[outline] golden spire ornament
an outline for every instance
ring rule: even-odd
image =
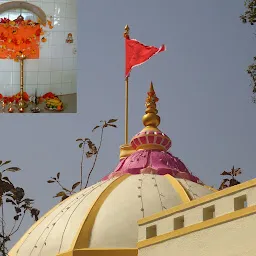
[[[142,118],[142,121],[145,127],[137,134],[132,138],[131,143],[133,149],[137,151],[140,150],[154,150],[167,151],[171,146],[171,140],[168,136],[158,129],[158,127],[160,124],[160,116],[157,116],[158,112],[156,104],[159,100],[155,92],[154,87],[152,82],[151,82],[149,91],[147,92],[147,96],[145,104],[146,109],[145,114]]]
[[[126,25],[124,29],[124,37],[130,36],[129,35],[129,33],[130,29],[128,25]]]
[[[157,98],[152,81],[150,85],[150,90],[148,91],[145,105],[146,107],[145,115],[143,116],[142,120],[145,127],[151,127],[156,128],[159,126],[160,122],[160,117],[157,115],[158,111],[156,107],[156,103],[160,100]]]

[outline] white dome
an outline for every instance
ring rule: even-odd
[[[163,176],[148,174],[134,175],[126,174],[117,178],[100,182],[70,197],[56,206],[36,222],[25,234],[9,253],[10,256],[36,256],[40,255],[55,256],[72,250],[87,248],[135,248],[138,241],[138,230],[137,221],[142,218],[183,203],[188,201],[196,196],[202,196],[213,192],[210,189],[192,182],[174,178],[168,174]]]

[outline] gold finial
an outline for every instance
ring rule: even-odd
[[[126,25],[124,29],[124,36],[125,38],[129,36],[129,33],[130,29],[128,25]]]
[[[20,55],[17,56],[17,60],[18,59],[22,61],[26,59],[27,57],[24,53],[20,52]]]
[[[120,156],[119,154],[120,159],[122,159],[129,156],[135,152],[136,150],[129,144],[125,144],[121,146],[120,147]]]
[[[160,101],[159,100],[156,96],[154,89],[153,83],[151,81],[149,93],[148,91],[148,95],[146,99],[146,104],[145,102],[146,109],[145,114],[142,119],[144,126],[149,127],[156,128],[159,126],[160,122],[160,117],[157,115],[158,111],[156,107],[156,102]]]

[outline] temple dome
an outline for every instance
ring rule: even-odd
[[[201,196],[212,193],[211,189],[195,183],[181,179],[176,179],[169,175],[162,175],[146,174],[134,175],[126,174],[119,177],[99,182],[89,188],[85,189],[61,202],[37,221],[25,234],[9,253],[10,256],[29,256],[45,255],[49,256],[64,255],[66,251],[86,250],[100,248],[135,248],[138,240],[138,230],[137,221],[142,218],[191,200],[195,195]]]
[[[75,194],[61,202],[37,221],[25,234],[9,253],[10,256],[32,256],[45,255],[50,256],[93,255],[121,255],[120,250],[133,250],[133,255],[137,255],[138,229],[138,220],[192,200],[214,192],[214,189],[204,185],[197,177],[193,176],[179,159],[167,151],[171,145],[169,137],[161,132],[157,127],[160,123],[160,118],[157,114],[156,104],[157,100],[152,83],[146,102],[146,114],[143,118],[143,123],[145,127],[140,134],[144,137],[150,135],[155,136],[153,140],[147,138],[143,145],[124,145],[121,149],[126,151],[115,170],[94,185]],[[162,143],[167,137],[169,141],[166,145]],[[159,135],[164,137],[156,143]],[[108,253],[104,254],[104,247]],[[103,250],[103,254],[96,253]],[[132,143],[138,136],[132,139]],[[154,133],[147,133],[149,131]]]

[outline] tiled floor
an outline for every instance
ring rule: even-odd
[[[77,111],[77,94],[70,94],[68,95],[63,95],[58,97],[62,100],[62,101],[64,105],[64,110],[59,112],[57,111],[50,111],[45,109],[45,103],[42,103],[37,106],[41,109],[41,112],[39,113],[50,113],[54,114],[67,113],[76,113]],[[25,113],[31,113],[30,108],[31,110],[32,105],[29,105],[25,110],[24,114]],[[17,108],[14,107],[14,113],[19,113]],[[9,114],[7,109],[9,109],[6,107],[4,113]],[[2,113],[1,107],[0,109],[0,113]]]

